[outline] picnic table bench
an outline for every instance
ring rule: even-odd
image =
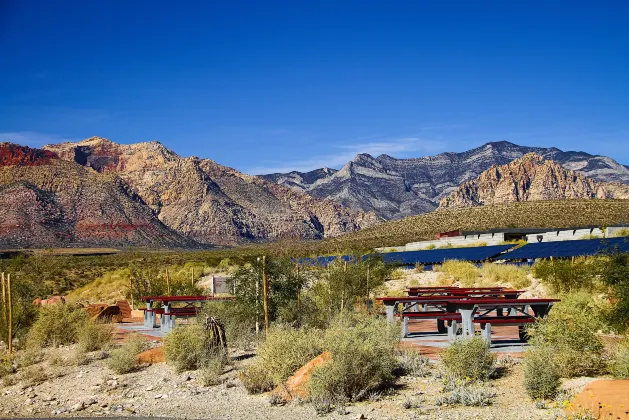
[[[408,319],[437,319],[439,332],[445,332],[442,327],[443,323],[447,323],[448,339],[453,340],[459,337],[473,337],[475,333],[474,324],[478,323],[481,327],[481,334],[484,339],[491,343],[491,324],[522,326],[535,321],[535,317],[542,317],[546,316],[556,299],[523,299],[500,297],[444,296],[420,296],[416,297],[386,297],[378,298],[385,306],[387,318],[392,323],[396,316],[402,317],[402,334],[405,338],[408,334]],[[413,311],[409,309],[421,304],[422,311]],[[519,332],[520,338],[524,338],[524,330],[520,327]],[[433,311],[425,310],[430,305],[437,309]],[[529,310],[533,311],[534,315],[529,314]],[[402,312],[398,307],[402,305]],[[495,312],[497,315],[489,315]],[[507,315],[503,315],[506,310]]]
[[[196,303],[208,301],[227,301],[234,300],[234,297],[189,296],[144,296],[140,299],[146,302],[146,308],[144,309],[144,326],[148,328],[158,328],[156,315],[160,315],[160,321],[159,328],[164,332],[168,332],[176,326],[176,321],[177,317],[196,317],[200,308],[192,305]],[[153,304],[157,302],[162,302],[163,308],[153,308]],[[182,303],[187,306],[182,307],[172,307],[173,303]]]

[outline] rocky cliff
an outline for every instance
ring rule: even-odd
[[[565,168],[554,161],[544,159],[540,154],[530,153],[505,165],[494,165],[482,173],[476,178],[463,184],[441,200],[439,209],[452,208],[526,201],[577,199],[629,199],[629,185],[606,182],[598,182],[580,173]]]
[[[139,197],[130,190],[124,181],[113,175],[100,174],[78,164],[57,159],[56,153],[3,143],[0,146],[0,246],[4,248],[25,247],[94,246],[112,246],[185,247],[196,246],[193,242],[176,233],[161,223]]]
[[[304,193],[254,177],[246,175],[208,159],[193,157],[180,157],[157,142],[151,142],[126,145],[118,144],[102,138],[94,137],[78,143],[66,143],[45,146],[45,150],[56,153],[62,159],[76,163],[100,173],[119,176],[154,212],[162,223],[189,239],[205,244],[233,245],[246,242],[272,240],[283,238],[319,239],[357,230],[377,223],[376,215],[358,211],[351,211],[330,200],[316,199]]]
[[[379,216],[386,219],[397,219],[434,210],[442,199],[465,182],[473,179],[493,165],[503,165],[532,152],[553,160],[565,168],[573,170],[599,182],[616,182],[629,184],[629,169],[608,157],[596,156],[581,152],[565,152],[555,148],[526,147],[503,141],[491,143],[460,153],[443,153],[439,155],[409,159],[397,159],[383,154],[375,158],[367,154],[360,154],[339,171],[322,169],[306,173],[294,172],[283,174],[260,175],[264,179],[305,192],[315,197],[331,199],[342,205],[356,210],[373,211]]]

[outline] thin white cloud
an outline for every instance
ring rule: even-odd
[[[432,153],[444,150],[446,143],[441,141],[425,140],[418,137],[403,137],[405,138],[388,139],[352,144],[337,145],[334,153],[314,156],[312,158],[281,163],[257,166],[246,170],[247,173],[257,175],[261,174],[280,173],[295,171],[305,172],[324,167],[336,168],[338,169],[353,159],[357,154],[366,153],[374,156],[378,156],[383,154],[392,155],[396,157],[407,157],[412,153],[422,152],[425,153]]]
[[[0,132],[0,142],[7,142],[14,143],[31,147],[38,148],[48,144],[60,143],[63,142],[73,142],[82,140],[82,139],[66,137],[53,134],[42,133],[29,131],[18,131],[16,132]]]

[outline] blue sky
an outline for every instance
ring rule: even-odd
[[[550,146],[607,155],[629,165],[629,2],[623,1],[466,1],[360,1],[183,1],[133,0],[83,1],[0,0],[0,138],[34,146],[98,135],[122,143],[158,140],[181,155],[207,157],[249,173],[313,169],[324,166],[339,167],[358,152],[406,157],[466,150],[489,141],[507,140],[523,145]]]

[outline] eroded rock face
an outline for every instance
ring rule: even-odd
[[[625,199],[629,198],[629,185],[617,183],[610,183],[598,182],[575,171],[566,169],[553,160],[545,160],[540,154],[530,153],[506,165],[494,165],[473,180],[464,183],[449,195],[441,200],[439,209],[527,201],[573,199]]]
[[[0,143],[0,156],[13,156],[12,160],[4,159],[0,165],[0,242],[3,247],[33,247],[37,248],[63,246],[126,246],[183,247],[194,246],[193,242],[179,235],[159,221],[152,210],[117,176],[100,174],[75,163],[59,160],[53,152]]]
[[[260,175],[263,179],[293,188],[319,198],[331,199],[345,207],[357,210],[372,211],[384,219],[397,219],[434,210],[442,199],[458,188],[462,183],[472,180],[493,165],[504,165],[531,152],[537,153],[547,159],[552,159],[566,169],[570,169],[600,182],[616,182],[629,184],[629,169],[608,157],[596,156],[581,152],[565,152],[555,148],[527,147],[504,141],[489,143],[462,153],[443,153],[439,155],[408,159],[398,159],[385,155],[374,157],[367,154],[360,154],[340,170],[320,169],[306,173],[296,172],[281,174]]]
[[[212,160],[193,157],[183,158],[156,142],[121,145],[102,138],[95,137],[76,143],[67,143],[45,146],[46,150],[54,152],[63,159],[83,165],[103,174],[113,174],[123,179],[138,197],[150,207],[165,225],[188,238],[203,244],[233,245],[239,243],[289,238],[319,239],[357,230],[374,224],[378,221],[375,215],[359,211],[351,211],[332,201],[316,199],[304,193],[243,174],[233,169],[218,164]]]

